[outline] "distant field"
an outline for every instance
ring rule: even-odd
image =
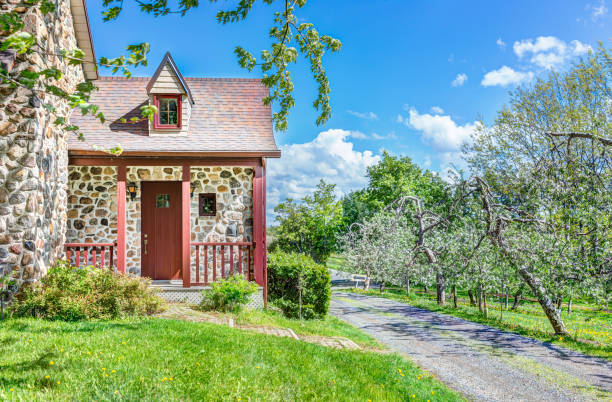
[[[452,307],[452,301],[449,297],[447,305],[443,307],[437,306],[435,290],[427,294],[421,289],[417,289],[408,297],[404,289],[389,288],[382,296],[377,288],[364,293],[361,289],[353,291],[395,299],[417,307],[444,313],[524,335],[544,341],[553,342],[584,353],[612,360],[612,313],[595,306],[584,303],[574,303],[572,314],[568,314],[564,306],[562,317],[564,322],[571,334],[569,338],[556,338],[547,318],[538,303],[523,300],[517,310],[513,311],[503,310],[503,320],[500,320],[500,304],[497,298],[489,296],[489,318],[485,319],[476,306],[470,306],[466,292],[459,292],[459,306],[457,310]],[[343,266],[343,260],[341,256],[333,256],[330,260],[333,266],[328,263],[328,267],[339,270],[346,270]],[[511,297],[510,304],[514,301]]]

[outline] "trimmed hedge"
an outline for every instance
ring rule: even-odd
[[[150,281],[114,272],[108,269],[91,267],[77,268],[64,261],[58,261],[48,272],[41,281],[25,287],[16,295],[16,299],[11,306],[12,314],[18,317],[36,317],[54,320],[75,321],[91,319],[111,319],[128,316],[141,316],[153,314],[163,309],[164,303],[149,286]]]
[[[268,267],[268,292],[271,302],[280,308],[288,318],[304,318],[308,319],[324,317],[328,311],[331,295],[331,282],[329,272],[325,266],[315,263],[311,257],[295,253],[274,252],[269,254]],[[300,282],[301,284],[301,314],[300,311]]]

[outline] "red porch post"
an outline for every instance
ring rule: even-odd
[[[117,270],[122,273],[126,272],[126,164],[119,164],[117,168],[117,246],[116,250],[117,254]]]
[[[190,165],[182,165],[182,178],[181,197],[182,201],[181,214],[181,242],[182,254],[181,252],[183,287],[188,289],[191,285],[190,281],[191,277],[190,258],[190,244],[191,240],[190,227]]]
[[[267,307],[267,270],[265,226],[265,167],[262,160],[262,165],[255,167],[255,172],[253,180],[253,233],[255,245],[254,254],[254,262],[255,282],[264,288],[264,303]]]

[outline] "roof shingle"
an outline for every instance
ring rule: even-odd
[[[185,78],[191,90],[195,103],[192,107],[188,135],[184,136],[170,135],[148,136],[148,122],[130,123],[121,123],[121,118],[129,119],[134,116],[140,117],[140,107],[148,103],[146,87],[151,77],[102,77],[94,84],[100,89],[91,96],[91,103],[99,105],[106,118],[106,123],[102,124],[90,115],[83,116],[76,110],[71,117],[71,124],[78,126],[85,136],[87,142],[80,141],[74,136],[69,136],[67,148],[74,153],[81,151],[92,151],[91,144],[106,146],[120,144],[125,152],[231,152],[260,153],[278,152],[273,133],[270,106],[265,106],[261,100],[268,95],[268,90],[258,79],[216,78]]]

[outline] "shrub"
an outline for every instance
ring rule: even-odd
[[[200,308],[205,311],[214,310],[226,312],[231,311],[236,312],[240,310],[243,306],[249,302],[249,297],[258,290],[258,286],[254,283],[246,280],[240,275],[233,275],[233,276],[213,282],[211,289],[207,289],[202,292],[204,297],[200,304]]]
[[[72,266],[67,261],[60,261],[50,268],[46,276],[39,282],[25,287],[16,295],[16,299],[11,308],[13,316],[24,316],[37,317],[56,320],[74,321],[92,319],[111,319],[120,317],[149,315],[162,310],[163,302],[149,286],[149,281],[141,278],[132,277],[106,269],[91,267],[79,268]]]
[[[269,254],[268,271],[268,293],[271,301],[282,310],[287,317],[294,318],[321,318],[327,314],[331,295],[329,272],[325,266],[315,263],[311,257],[295,253],[274,252]],[[300,309],[300,287],[301,289],[301,312]]]

